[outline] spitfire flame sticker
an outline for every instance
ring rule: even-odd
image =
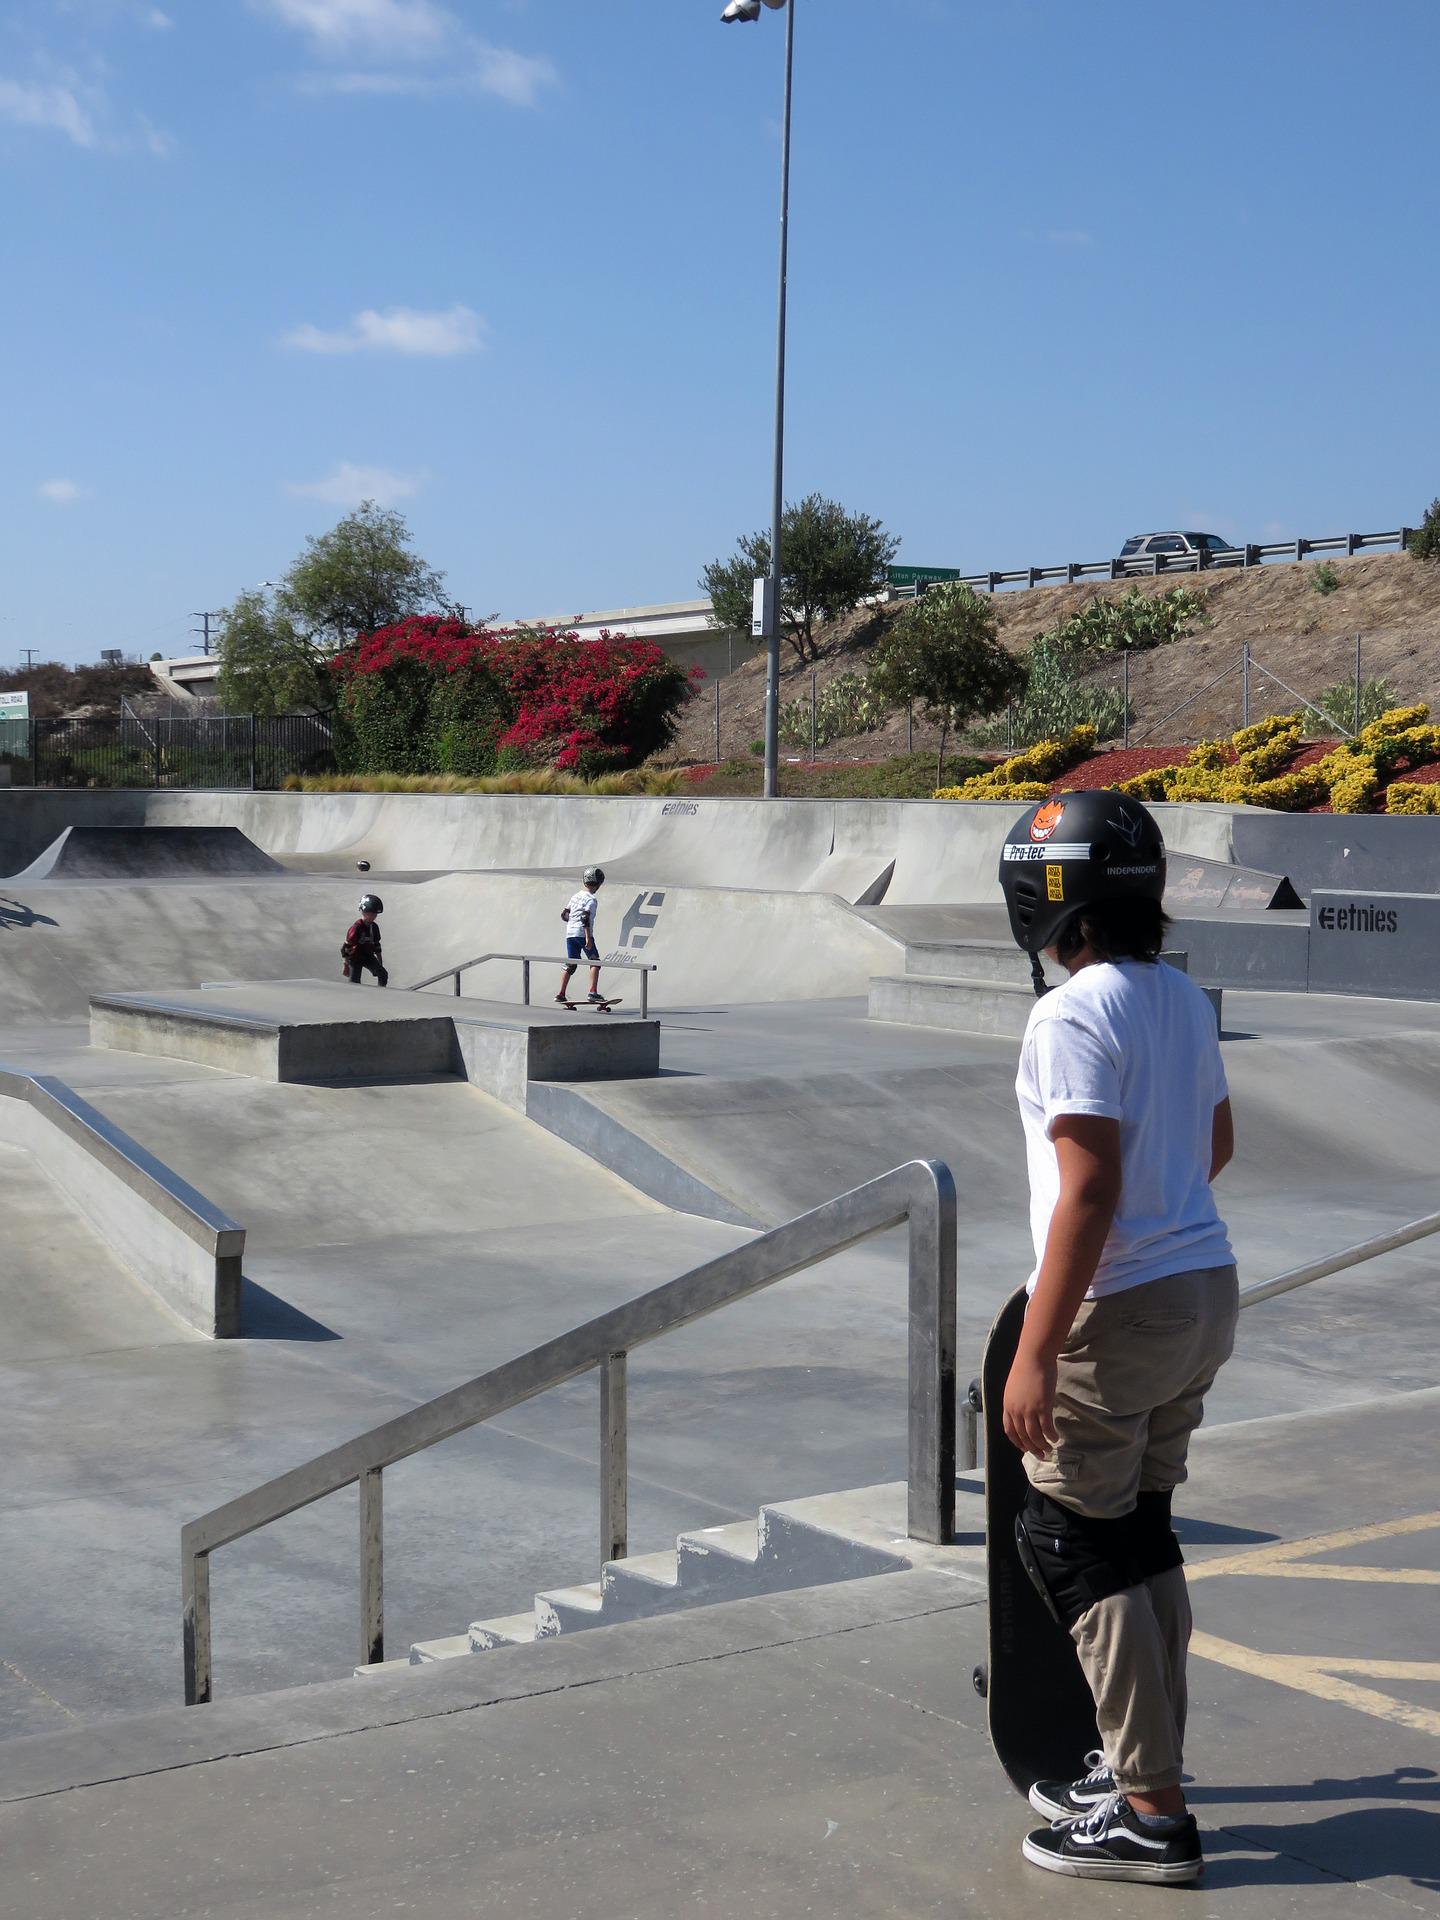
[[[1048,841],[1060,824],[1065,808],[1064,801],[1052,801],[1038,809],[1031,822],[1029,830],[1030,838],[1034,841],[1041,842]]]

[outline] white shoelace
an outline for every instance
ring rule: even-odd
[[[1051,1822],[1053,1827],[1064,1828],[1089,1840],[1103,1839],[1126,1803],[1122,1793],[1116,1789],[1101,1799],[1091,1811],[1075,1819]]]
[[[1105,1761],[1103,1751],[1096,1748],[1083,1756],[1085,1764],[1089,1770],[1080,1781],[1074,1783],[1079,1787],[1094,1785],[1111,1778],[1111,1770]]]

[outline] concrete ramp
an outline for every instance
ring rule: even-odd
[[[93,880],[187,878],[281,874],[282,867],[235,826],[165,826],[79,825],[67,827],[37,859],[13,878],[16,883],[76,879]]]

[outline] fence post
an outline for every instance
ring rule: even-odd
[[[1013,700],[1007,704],[1007,751],[1013,753],[1014,747],[1014,705]]]
[[[715,758],[717,765],[721,759],[721,680],[717,677],[715,684],[714,742]]]
[[[1249,727],[1250,684],[1250,651],[1249,642],[1242,644],[1241,670],[1242,674],[1242,727]]]
[[[813,765],[816,757],[817,743],[817,670],[812,666],[811,676],[810,703],[811,707],[810,724],[810,758]]]
[[[1362,643],[1361,636],[1358,632],[1355,638],[1354,691],[1354,733],[1358,737],[1361,730],[1362,672]]]
[[[38,754],[38,725],[36,716],[32,714],[28,722],[29,746],[29,753],[31,768],[31,783],[35,788],[40,786]]]
[[[1130,679],[1129,652],[1127,648],[1122,654],[1123,683],[1122,706],[1123,710],[1122,727],[1122,744],[1128,750],[1130,727]]]
[[[249,766],[250,790],[253,792],[257,790],[258,783],[257,774],[257,717],[253,711],[250,717]]]
[[[907,744],[906,749],[907,755],[913,754],[913,701],[907,703]]]

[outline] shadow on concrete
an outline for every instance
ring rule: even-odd
[[[1223,1523],[1215,1523],[1176,1514],[1173,1519],[1174,1530],[1182,1545],[1261,1545],[1277,1541],[1281,1536],[1273,1532],[1245,1528]]]
[[[254,1281],[242,1275],[241,1288],[241,1326],[243,1339],[324,1342],[341,1339],[340,1335]]]
[[[1392,1798],[1412,1803],[1418,1800],[1440,1800],[1440,1775],[1432,1769],[1417,1767],[1398,1767],[1388,1773],[1347,1778],[1320,1778],[1307,1784],[1281,1783],[1245,1786],[1187,1786],[1187,1799],[1197,1804],[1209,1801],[1231,1804],[1239,1802],[1292,1804],[1298,1802]],[[1431,1861],[1440,1861],[1440,1852]]]
[[[58,926],[59,922],[50,916],[42,915],[10,896],[0,895],[0,931],[15,929],[24,929],[35,925]]]
[[[1440,1890],[1440,1814],[1409,1806],[1353,1810],[1311,1822],[1278,1826],[1232,1827],[1205,1834],[1207,1856],[1204,1885],[1211,1892],[1225,1886],[1314,1884],[1317,1872],[1360,1882],[1404,1880],[1424,1890]],[[1272,1859],[1252,1860],[1234,1857],[1240,1850],[1251,1847],[1274,1850]],[[1348,1794],[1365,1783],[1357,1782],[1316,1783]],[[1311,1789],[1292,1786],[1291,1798],[1304,1801]],[[1401,1789],[1410,1798],[1414,1789]]]

